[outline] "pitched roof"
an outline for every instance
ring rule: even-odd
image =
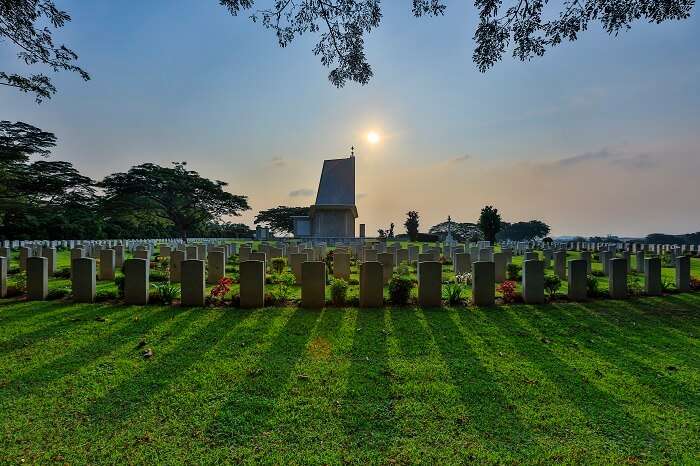
[[[355,160],[353,156],[348,158],[324,160],[322,172],[316,199],[316,205],[340,205],[355,206]]]

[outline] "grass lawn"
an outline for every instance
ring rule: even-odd
[[[0,305],[0,463],[210,463],[231,462],[361,464],[426,463],[673,463],[698,464],[700,455],[700,294],[692,293],[655,298],[537,306],[516,305],[485,309],[328,309],[320,312],[281,307],[249,311],[234,309],[187,309],[155,306],[75,305],[64,302],[5,302]],[[147,347],[154,352],[150,359],[142,356]]]

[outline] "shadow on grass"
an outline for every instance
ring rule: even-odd
[[[28,332],[20,333],[6,340],[0,333],[0,352],[4,353],[22,349],[50,338],[63,331],[80,329],[82,326],[93,325],[97,316],[106,317],[111,316],[123,310],[123,307],[119,308],[108,305],[90,304],[67,307],[63,304],[58,306],[54,303],[43,302],[39,305],[40,313],[51,314],[53,319],[51,324],[43,324],[46,319],[42,319],[38,322],[31,321],[32,327],[38,327]],[[20,322],[14,321],[7,323],[4,319],[0,319],[0,328],[11,330],[21,326]],[[27,318],[24,322],[28,323],[31,318]],[[42,312],[47,308],[49,312]],[[32,305],[37,306],[38,302]]]
[[[636,325],[631,328],[624,328],[593,312],[585,306],[580,305],[575,308],[560,306],[555,306],[551,314],[540,310],[536,311],[552,327],[561,326],[562,335],[568,343],[596,354],[599,358],[629,376],[634,378],[637,383],[653,393],[658,400],[675,406],[682,409],[687,409],[689,403],[698,398],[695,390],[674,379],[667,369],[672,359],[681,359],[683,364],[697,370],[700,357],[676,338],[667,339],[675,342],[677,348],[671,348],[673,354],[669,355],[659,349],[666,335],[656,335],[659,321],[648,322],[643,325]],[[625,302],[621,312],[636,310],[635,305]],[[659,361],[656,365],[647,362],[652,356]],[[593,340],[592,336],[600,337]]]
[[[465,429],[471,429],[478,437],[486,449],[502,458],[510,458],[514,451],[530,448],[535,441],[531,434],[529,427],[520,416],[517,408],[509,398],[502,385],[493,373],[493,368],[487,366],[475,349],[477,345],[482,345],[480,336],[468,330],[466,323],[461,321],[460,313],[456,311],[435,310],[424,313],[435,345],[436,345],[449,372],[450,378],[467,412],[468,418],[465,424]],[[483,308],[479,311],[493,315],[495,319],[502,311]]]
[[[560,396],[567,399],[586,417],[591,428],[606,441],[616,445],[618,454],[636,455],[642,450],[648,450],[653,443],[655,451],[665,451],[667,447],[665,441],[657,436],[628,412],[622,400],[598,387],[592,377],[588,377],[566,357],[555,352],[558,342],[551,342],[547,333],[542,331],[544,321],[537,313],[551,312],[552,307],[548,306],[538,311],[533,312],[533,307],[518,308],[517,312],[512,309],[502,313],[503,319],[490,319],[499,329],[502,337],[517,340],[512,346],[519,356],[530,361],[533,367],[538,367],[550,382],[557,386]],[[552,330],[561,327],[561,322],[553,322]]]
[[[136,345],[138,337],[148,330],[155,327],[167,319],[173,317],[173,312],[159,311],[148,315],[148,318],[131,318],[123,322],[111,323],[106,327],[104,322],[93,322],[94,326],[88,337],[80,339],[80,344],[74,346],[70,352],[64,353],[59,357],[31,369],[22,375],[9,380],[1,389],[6,391],[8,398],[13,391],[18,396],[26,395],[27,391],[34,392],[41,389],[50,383],[77,371],[99,358],[114,352],[121,345]],[[127,336],[133,337],[125,343]]]
[[[385,319],[390,310],[359,309],[355,326],[347,376],[346,393],[342,403],[341,417],[343,428],[346,433],[344,441],[346,451],[386,451],[395,435],[396,426],[393,407],[394,401],[391,390],[391,374],[387,359],[387,332]]]
[[[245,444],[265,429],[272,420],[278,397],[284,396],[293,370],[297,362],[303,355],[312,332],[319,320],[320,312],[300,309],[295,309],[289,318],[275,336],[268,351],[262,356],[258,367],[248,369],[247,377],[231,387],[230,394],[218,411],[206,433],[207,438],[214,444],[227,446],[231,448]]]
[[[151,360],[143,360],[142,368],[109,390],[102,396],[93,402],[89,410],[93,417],[109,423],[119,422],[128,418],[134,413],[157,398],[157,394],[170,386],[193,365],[202,360],[204,354],[211,350],[215,345],[225,339],[232,328],[227,328],[225,324],[229,317],[242,317],[233,328],[243,323],[252,314],[237,315],[232,312],[221,311],[218,316],[214,317],[204,309],[189,309],[182,312],[186,315],[184,323],[179,321],[167,338],[173,343],[162,350],[155,348],[155,354]]]

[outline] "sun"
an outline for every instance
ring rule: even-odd
[[[370,144],[376,144],[380,142],[380,135],[376,132],[374,131],[370,131],[367,135],[367,139]]]

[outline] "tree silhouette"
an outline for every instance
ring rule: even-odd
[[[89,74],[74,63],[78,58],[77,54],[63,44],[59,46],[54,45],[51,28],[56,29],[63,27],[71,18],[66,12],[58,9],[52,0],[0,0],[0,43],[6,39],[18,49],[18,58],[27,65],[43,64],[51,68],[54,72],[65,71],[76,72],[86,81],[90,79]],[[0,85],[12,87],[27,93],[34,93],[37,104],[55,94],[56,90],[49,77],[41,73],[31,75],[9,74],[0,70]]]
[[[409,237],[410,241],[416,241],[419,231],[419,215],[417,211],[409,211],[407,214],[407,218],[404,224],[406,228],[407,233]]]
[[[148,163],[132,167],[127,173],[116,173],[108,176],[97,185],[105,190],[105,204],[110,206],[114,215],[118,215],[122,212],[143,212],[172,223],[182,238],[186,240],[189,232],[198,228],[207,223],[220,219],[224,216],[239,216],[241,211],[250,209],[246,196],[230,194],[222,189],[228,184],[221,181],[214,181],[201,177],[197,172],[186,169],[186,162],[173,163],[173,168],[162,167],[156,164]]]
[[[694,0],[567,0],[547,9],[548,0],[475,0],[474,4],[479,16],[479,22],[473,37],[476,44],[472,58],[480,71],[484,72],[501,60],[507,49],[511,46],[513,57],[526,61],[565,41],[573,41],[594,22],[598,22],[608,34],[615,36],[629,28],[633,22],[641,20],[657,24],[665,21],[687,19],[694,5]],[[319,55],[323,66],[332,67],[328,77],[335,86],[341,87],[349,80],[365,85],[374,74],[366,57],[364,47],[365,35],[378,27],[382,16],[379,0],[269,0],[267,6],[253,11],[250,18],[275,32],[279,45],[286,48],[296,37],[309,33],[320,35],[312,53]],[[444,0],[412,0],[412,12],[415,17],[444,15],[447,7]],[[233,16],[254,8],[255,0],[218,0]]]
[[[485,206],[481,211],[478,225],[484,236],[485,240],[495,243],[496,235],[501,230],[501,218],[497,209],[492,206]]]

